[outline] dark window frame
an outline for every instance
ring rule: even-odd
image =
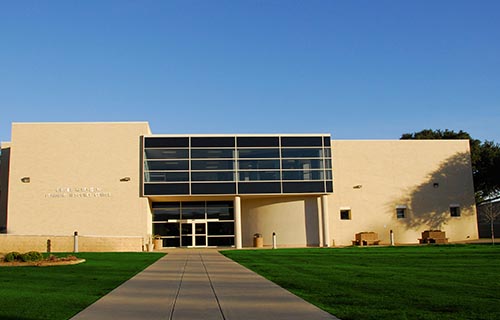
[[[452,217],[461,217],[461,211],[460,206],[450,206],[449,208],[451,218]]]
[[[340,220],[352,220],[351,213],[351,209],[341,209],[340,212]]]
[[[405,207],[398,207],[400,208],[396,208],[396,215],[397,219],[402,219],[406,218],[407,214],[407,208]]]

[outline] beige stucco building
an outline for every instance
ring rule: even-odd
[[[83,251],[139,251],[147,249],[153,235],[157,235],[165,247],[253,246],[256,234],[261,234],[265,246],[271,246],[274,232],[277,246],[326,246],[351,245],[357,232],[377,232],[381,244],[390,244],[390,230],[396,244],[417,244],[423,230],[438,229],[445,231],[450,243],[478,238],[469,146],[468,140],[453,140],[335,141],[326,134],[280,135],[152,135],[147,122],[121,123],[13,123],[11,142],[2,143],[0,205],[0,252],[15,250],[45,250],[50,239],[52,251],[71,251],[74,246],[74,232],[78,231],[78,250]]]

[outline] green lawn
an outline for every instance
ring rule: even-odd
[[[67,266],[45,267],[0,267],[0,319],[68,319],[89,305],[163,256],[163,253],[79,253],[75,255],[88,261],[81,264]]]
[[[458,245],[454,246],[440,246],[337,248],[258,250],[225,250],[223,254],[327,311],[344,320],[357,319],[500,319],[500,246],[482,245]]]

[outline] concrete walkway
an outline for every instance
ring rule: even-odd
[[[118,319],[122,320],[133,319],[234,319],[337,319],[337,318],[308,303],[271,282],[225,257],[216,250],[208,249],[176,249],[168,251],[167,255],[78,314],[71,319]]]

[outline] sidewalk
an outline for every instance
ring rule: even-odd
[[[72,318],[76,320],[81,319],[125,319],[239,319],[338,319],[328,313],[308,303],[271,282],[225,257],[213,249],[175,249],[169,250],[167,255]]]

